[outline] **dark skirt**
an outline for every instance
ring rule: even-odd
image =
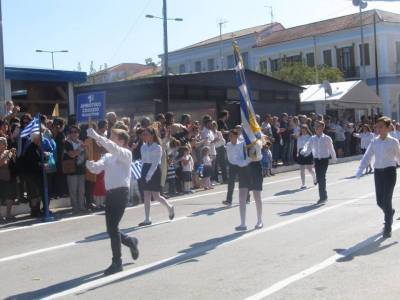
[[[142,183],[143,191],[160,192],[162,191],[161,182],[161,169],[159,164],[149,182],[146,182],[146,177],[149,170],[151,166],[151,164],[145,163],[142,167],[141,179]]]
[[[211,177],[213,174],[213,170],[212,166],[204,165],[203,172],[203,178]]]
[[[192,172],[188,171],[183,171],[182,174],[182,181],[185,182],[191,182],[192,180]]]
[[[299,154],[297,158],[297,163],[300,165],[312,165],[313,163],[313,155],[311,154],[307,156],[305,156],[301,154]]]
[[[239,175],[239,188],[246,188],[250,190],[251,191],[262,191],[263,189],[263,179],[262,166],[260,161],[256,162],[251,162],[248,166],[240,168]]]
[[[5,205],[7,200],[11,200],[12,198],[11,194],[10,181],[8,181],[0,180],[0,203],[1,205]]]

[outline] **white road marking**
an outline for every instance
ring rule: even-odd
[[[108,284],[153,268],[168,263],[174,264],[174,261],[178,259],[181,262],[205,251],[209,251],[214,246],[225,247],[246,239],[252,237],[296,223],[303,220],[311,218],[329,211],[333,210],[369,197],[374,195],[376,193],[368,193],[366,195],[325,208],[321,208],[321,210],[312,212],[299,217],[284,221],[264,229],[254,231],[247,233],[243,233],[243,235],[237,238],[219,245],[216,242],[215,245],[211,244],[195,248],[187,253],[177,255],[135,268],[126,270],[116,274],[98,279],[61,292],[50,295],[42,299],[54,299],[86,291],[103,285]]]
[[[64,222],[68,222],[83,219],[92,217],[104,214],[103,210],[102,212],[98,212],[87,215],[73,217],[61,219],[54,222],[50,222],[36,223],[28,226],[24,226],[7,229],[1,230],[0,228],[0,234],[2,234],[15,231],[19,231],[39,227],[52,225],[57,224]],[[204,193],[197,195],[195,195],[188,197],[173,199],[169,200],[173,203],[204,197],[226,193],[226,189],[222,190],[224,191],[220,191],[209,193]],[[263,184],[265,186],[278,183],[290,181],[297,179],[298,181],[300,177],[291,177],[289,178],[283,179],[271,182],[267,182]],[[128,211],[138,209],[143,209],[143,204],[133,207],[128,207],[126,210]],[[156,206],[161,205],[158,203],[152,203],[152,206]]]
[[[293,275],[285,279],[274,284],[268,288],[256,294],[244,299],[247,300],[260,300],[265,298],[279,291],[296,282],[305,278],[334,264],[340,259],[346,258],[363,249],[374,243],[380,239],[382,239],[382,236],[374,236],[348,249],[341,253],[336,254],[317,264],[311,267]],[[392,232],[400,229],[400,222],[397,222],[393,227]]]
[[[49,252],[65,248],[85,244],[81,240],[79,241],[70,242],[50,247],[35,250],[15,255],[0,258],[0,263],[9,261],[23,258],[46,252]],[[157,222],[147,226],[139,227],[135,227],[135,231],[142,230],[147,228],[151,228],[166,224],[173,223],[188,219],[194,217],[192,214],[187,216],[180,217],[170,221],[171,220]],[[263,198],[262,201],[265,202],[270,200],[274,200],[287,195],[282,195],[278,196],[272,196]],[[326,185],[329,186],[336,185],[348,180],[340,180]],[[277,224],[265,229],[274,229],[278,225],[277,229],[281,223]],[[316,189],[316,187],[313,187],[307,190],[309,191],[313,189]],[[306,190],[302,190],[298,192],[302,192]],[[237,206],[236,204],[231,207]],[[94,237],[93,240],[97,240]],[[91,240],[86,240],[89,241]]]

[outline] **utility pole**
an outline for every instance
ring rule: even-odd
[[[222,31],[222,26],[223,28],[224,24],[228,23],[228,22],[221,19],[218,24],[219,25],[220,35],[220,70],[224,70],[224,65],[223,48]]]
[[[274,19],[273,6],[265,6],[267,9],[267,13],[270,17],[271,22],[269,23],[272,24],[273,24]]]
[[[3,31],[2,16],[2,12],[1,8],[2,4],[0,0],[0,115],[5,115],[5,101],[6,103],[5,94],[5,71],[4,60],[3,39]]]

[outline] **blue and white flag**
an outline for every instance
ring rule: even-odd
[[[22,131],[20,135],[21,139],[22,138],[26,137],[31,136],[32,133],[40,133],[40,123],[38,118],[36,116]]]
[[[132,177],[136,180],[139,180],[141,178],[142,162],[141,160],[137,160],[133,162],[132,161],[131,168],[131,173]]]
[[[246,81],[245,74],[245,69],[243,59],[238,46],[236,42],[233,42],[233,47],[236,66],[235,69],[237,82],[240,96],[241,118],[243,130],[243,135],[247,146],[253,144],[258,140],[262,138],[261,129],[257,122],[256,117],[253,106],[250,92]]]

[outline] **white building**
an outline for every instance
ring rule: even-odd
[[[281,62],[288,61],[305,61],[309,66],[320,65],[325,65],[339,68],[343,73],[346,80],[356,80],[361,79],[362,74],[360,26],[358,14],[349,15],[286,29],[277,22],[272,28],[260,28],[253,33],[249,33],[236,37],[243,53],[249,69],[258,71],[263,70],[270,72],[277,70]],[[379,10],[363,11],[366,81],[369,87],[375,91],[377,90],[376,77],[378,77],[379,87],[379,94],[384,102],[384,114],[400,120],[400,15],[393,13]],[[210,43],[206,41],[172,52],[169,57],[171,69],[176,73],[191,72],[201,72],[207,69],[209,59],[217,61],[219,52],[218,43],[218,36],[208,41],[214,41]],[[236,33],[227,34],[224,43],[224,58],[230,63],[232,52],[230,41],[231,37]],[[233,67],[228,62],[223,68]]]

